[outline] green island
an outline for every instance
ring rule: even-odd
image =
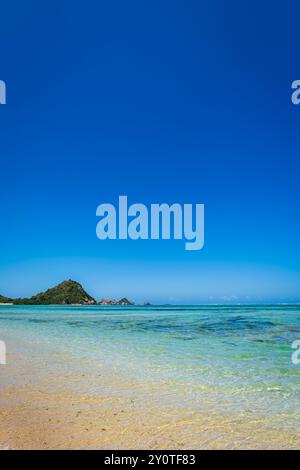
[[[121,300],[117,301],[113,299],[103,299],[99,302],[98,302],[84,290],[80,283],[77,282],[70,279],[62,282],[56,286],[29,298],[21,298],[13,299],[0,295],[0,304],[27,305],[125,305],[133,305],[135,304],[126,298],[122,298]]]

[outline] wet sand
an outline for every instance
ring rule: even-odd
[[[196,416],[193,410],[163,410],[135,404],[128,400],[127,402],[105,398],[100,400],[93,397],[62,394],[49,394],[42,388],[37,392],[25,386],[22,390],[11,389],[1,396],[2,405],[0,415],[1,422],[0,443],[1,449],[160,449],[246,449],[299,448],[300,442],[299,434],[284,436],[276,429],[269,428],[267,424],[254,418],[236,417],[234,421],[218,414],[211,416],[200,413]]]
[[[20,343],[10,358],[9,364],[0,368],[1,387],[0,396],[0,449],[200,449],[245,449],[300,448],[300,435],[295,431],[285,430],[281,422],[276,423],[276,417],[270,419],[248,413],[228,415],[212,410],[209,413],[205,407],[177,407],[159,402],[159,390],[156,383],[144,387],[140,382],[125,381],[116,376],[90,373],[87,368],[82,367],[76,370],[71,358],[61,357],[61,353],[55,358],[54,353],[41,346]],[[67,369],[58,370],[58,356],[63,363],[68,359]],[[121,393],[111,394],[106,392],[108,385],[113,390],[119,389]],[[88,389],[98,392],[88,393]],[[77,392],[82,389],[85,393]]]
[[[253,400],[253,384],[243,388],[244,381],[234,382],[232,367],[225,369],[222,361],[210,376],[211,367],[205,369],[206,349],[196,349],[197,343],[178,341],[174,347],[187,346],[182,352],[189,360],[185,363],[190,375],[183,368],[180,354],[177,362],[172,359],[172,352],[165,343],[166,334],[156,333],[162,341],[157,344],[150,335],[146,343],[140,327],[145,326],[138,315],[132,318],[117,316],[115,322],[109,317],[64,314],[60,313],[56,320],[46,314],[18,313],[12,318],[10,311],[1,320],[1,337],[7,344],[7,365],[0,367],[0,449],[237,449],[300,449],[300,411],[293,405],[297,402],[287,386],[292,379],[297,392],[297,370],[282,369],[282,389],[270,380],[277,375],[277,367],[273,376],[267,371],[267,387],[262,388],[259,378],[260,396],[266,407]],[[230,373],[229,386],[233,382],[232,388],[226,388],[222,380],[227,378],[224,370]],[[239,400],[247,391],[251,397],[242,406]],[[201,357],[201,367],[194,368],[190,362],[196,357],[197,364]],[[237,379],[247,372],[246,368],[238,370]],[[126,335],[119,334],[126,325]],[[165,325],[161,319],[158,326]],[[258,376],[252,371],[253,379]]]

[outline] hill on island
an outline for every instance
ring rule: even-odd
[[[0,304],[3,303],[12,303],[13,301],[13,300],[1,295],[0,296]]]
[[[61,305],[80,304],[89,305],[96,304],[95,299],[88,294],[78,282],[71,280],[67,280],[52,288],[51,288],[44,292],[42,292],[30,298],[19,298],[12,301],[14,304],[31,305]]]
[[[61,283],[56,286],[29,298],[23,298],[11,299],[4,296],[0,295],[0,304],[29,305],[103,305],[117,305],[128,306],[135,304],[126,298],[122,298],[121,300],[117,301],[113,299],[102,299],[98,304],[95,299],[88,294],[79,283],[70,279]]]

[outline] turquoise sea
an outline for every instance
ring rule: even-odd
[[[52,368],[66,374],[71,370],[88,374],[89,379],[74,386],[95,394],[100,393],[92,378],[100,374],[113,380],[103,380],[101,391],[116,395],[125,395],[130,391],[121,383],[143,384],[143,399],[158,402],[161,406],[188,407],[197,410],[213,410],[229,416],[235,415],[264,417],[282,430],[300,430],[300,365],[294,365],[291,360],[293,341],[300,339],[300,306],[279,305],[219,306],[154,306],[140,307],[56,306],[0,306],[0,339],[7,342],[8,361],[21,356],[26,361],[26,343],[47,358],[47,368]],[[5,369],[1,369],[1,377],[5,376]],[[68,387],[68,379],[61,387]]]

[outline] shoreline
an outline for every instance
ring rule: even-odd
[[[180,370],[178,362],[172,362],[174,336],[165,344],[166,333],[159,330],[152,336],[145,332],[133,337],[134,329],[151,325],[158,318],[154,315],[151,322],[146,318],[128,315],[132,325],[128,331],[123,329],[128,323],[123,314],[114,318],[104,314],[102,320],[95,316],[70,317],[68,312],[62,321],[59,312],[56,318],[50,320],[44,312],[37,319],[36,314],[12,318],[10,314],[1,322],[1,338],[7,342],[8,357],[7,366],[0,366],[0,449],[154,449],[300,449],[299,419],[300,412],[280,414],[279,390],[274,386],[270,391],[259,392],[265,400],[274,400],[274,408],[267,411],[248,402],[238,407],[239,387],[225,389],[225,382],[222,378],[220,390],[216,390],[217,378],[214,374],[212,385],[205,386],[201,375],[197,376],[197,388],[192,388],[191,375],[185,373],[186,368]],[[185,335],[177,344],[188,348],[183,354],[194,353],[195,343],[184,341]],[[209,349],[201,350],[204,355],[197,373],[208,373],[203,359],[211,357]],[[178,337],[178,331],[173,323],[177,317],[177,313],[169,318],[173,333]],[[126,362],[118,362],[121,358],[113,352],[121,349]],[[85,342],[78,341],[87,334]],[[245,372],[249,362],[244,362]],[[159,360],[163,351],[163,362]],[[213,344],[220,339],[216,336]],[[235,377],[229,381],[234,384]],[[203,335],[201,342],[208,336]],[[160,320],[159,327],[164,325]]]
[[[163,411],[160,407],[149,407],[141,403],[132,403],[132,399],[122,400],[109,396],[99,398],[89,395],[50,392],[41,384],[36,383],[34,389],[28,385],[20,389],[10,388],[0,395],[2,404],[0,414],[1,423],[0,442],[0,450],[100,450],[113,449],[118,450],[137,449],[157,450],[163,448],[169,450],[183,449],[215,450],[246,449],[298,449],[300,444],[299,433],[295,432],[288,437],[276,427],[270,429],[268,423],[263,423],[254,416],[239,415],[234,418],[216,412],[212,414],[203,412],[195,417],[193,409],[167,409]]]
[[[167,309],[180,308],[189,308],[187,307],[198,308],[196,307],[202,308],[206,307],[211,308],[216,307],[230,308],[265,307],[300,307],[300,302],[293,302],[289,303],[285,302],[261,303],[237,303],[233,304],[229,303],[196,303],[182,304],[178,303],[170,304],[141,304],[137,303],[131,304],[107,304],[97,303],[93,304],[85,303],[56,304],[35,304],[26,303],[22,304],[10,302],[11,303],[1,303],[0,301],[0,306],[29,307],[59,307],[63,308],[78,307],[91,307],[89,308],[101,307],[104,309],[122,308],[125,309],[144,308],[147,310],[151,310],[151,308],[163,308]]]
[[[210,414],[202,414],[195,417],[192,409],[163,411],[158,408],[135,407],[130,401],[119,401],[109,397],[98,399],[92,396],[86,396],[63,394],[51,394],[44,391],[22,390],[22,398],[16,390],[11,389],[5,395],[6,401],[13,397],[13,402],[1,409],[0,416],[1,420],[0,449],[23,450],[100,450],[113,449],[117,450],[138,449],[156,450],[162,448],[170,450],[183,449],[215,450],[246,449],[298,449],[300,442],[299,434],[295,432],[288,438],[276,429],[269,429],[267,423],[262,426],[253,417],[247,421],[244,416],[237,416],[234,422],[225,415],[215,413],[212,422]]]

